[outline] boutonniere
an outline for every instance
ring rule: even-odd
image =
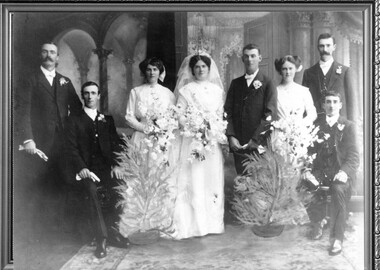
[[[97,118],[98,120],[99,121],[106,122],[105,116],[103,114],[99,114]]]
[[[338,124],[337,127],[339,131],[343,131],[343,130],[345,126],[344,124]]]
[[[336,72],[337,74],[341,74],[342,72],[342,66],[338,66],[336,70]]]
[[[254,88],[257,89],[261,87],[262,85],[262,84],[259,80],[255,80],[253,83]]]
[[[343,130],[345,126],[344,124],[338,124],[337,127],[338,131],[337,133],[337,137],[339,142],[342,141],[343,135]]]
[[[62,86],[68,83],[68,82],[65,78],[61,77],[59,80],[60,87],[61,86]]]

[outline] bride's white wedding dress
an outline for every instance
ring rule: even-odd
[[[218,234],[224,232],[224,185],[223,156],[220,143],[213,147],[212,151],[206,152],[204,161],[195,160],[191,162],[188,160],[191,154],[193,137],[183,137],[179,147],[180,153],[180,161],[177,182],[177,195],[173,219],[175,232],[173,236],[176,239],[180,239],[199,236],[203,236],[207,234]],[[185,108],[190,104],[200,110],[207,110],[215,112],[222,118],[223,116],[223,90],[215,84],[207,82],[191,82],[180,89],[177,104]]]

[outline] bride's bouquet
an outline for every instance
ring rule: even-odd
[[[154,160],[158,159],[159,157],[163,157],[167,162],[167,153],[170,146],[175,138],[175,132],[178,128],[178,118],[177,107],[173,105],[166,107],[156,103],[148,107],[139,102],[139,108],[141,112],[145,115],[146,121],[146,126],[143,132],[148,135],[142,142],[145,146],[144,153],[150,153],[150,157]]]
[[[218,112],[214,112],[202,110],[191,104],[190,103],[184,111],[179,108],[182,121],[181,135],[193,138],[191,145],[191,155],[188,160],[192,162],[195,160],[201,161],[205,160],[205,156],[207,152],[212,152],[214,147],[219,143],[223,144],[227,142],[225,132],[227,125],[227,121],[223,120],[223,119]]]

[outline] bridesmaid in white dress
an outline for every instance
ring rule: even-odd
[[[300,126],[311,126],[317,117],[316,109],[314,105],[313,100],[308,88],[294,82],[295,73],[302,69],[301,60],[298,56],[287,55],[283,57],[275,60],[275,68],[282,78],[280,85],[277,86],[278,100],[277,104],[278,112],[278,119],[286,119],[289,117],[295,117],[295,119]],[[289,215],[292,219],[292,221],[298,224],[304,224],[309,221],[305,206],[300,203],[288,208]]]
[[[165,71],[163,63],[160,59],[154,57],[145,60],[139,64],[140,70],[144,77],[146,82],[142,85],[134,88],[131,90],[127,106],[125,119],[127,123],[134,131],[131,141],[138,147],[144,148],[143,140],[148,137],[147,130],[147,111],[152,111],[156,110],[163,111],[167,109],[171,105],[175,105],[175,97],[172,91],[158,83],[159,79],[163,80],[163,78]],[[149,159],[149,155],[147,155],[148,162],[152,162]]]
[[[177,191],[178,189],[174,214],[174,227],[176,231],[173,237],[179,239],[202,236],[209,234],[219,234],[224,232],[224,189],[223,154],[219,143],[212,147],[212,151],[207,151],[204,160],[195,160],[191,162],[189,160],[192,150],[193,137],[183,137],[180,147],[180,168],[177,180]],[[216,65],[212,59],[204,55],[195,55],[185,59],[180,70],[176,90],[178,97],[177,103],[182,109],[186,109],[189,105],[193,106],[198,110],[216,113],[222,120],[223,114],[224,95]],[[183,122],[180,117],[180,126]]]
[[[312,124],[317,117],[316,109],[314,105],[312,97],[308,88],[294,82],[295,73],[301,69],[302,69],[301,60],[298,56],[287,55],[283,57],[275,60],[275,68],[282,78],[280,85],[277,86],[278,100],[278,119],[284,119],[293,114],[301,120],[307,126]]]

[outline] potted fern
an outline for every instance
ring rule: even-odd
[[[249,154],[244,164],[245,168],[245,173],[234,180],[235,193],[232,202],[232,212],[241,223],[252,226],[252,231],[257,235],[264,237],[270,237],[280,235],[285,225],[292,224],[304,224],[309,220],[304,205],[307,193],[297,189],[300,179],[301,171],[305,169],[313,160],[313,156],[308,156],[308,147],[312,145],[316,142],[318,129],[311,126],[307,127],[301,125],[299,120],[290,117],[290,118],[277,121],[272,123],[271,132],[267,141],[267,146],[259,146],[262,153]]]
[[[170,235],[172,222],[172,212],[174,208],[174,193],[170,184],[170,180],[173,174],[174,168],[171,168],[165,159],[161,162],[157,161],[153,164],[149,164],[146,159],[147,154],[142,151],[131,143],[129,141],[125,135],[122,136],[125,143],[122,151],[118,154],[119,166],[122,167],[125,178],[116,189],[120,195],[121,199],[116,206],[121,207],[122,211],[118,225],[118,229],[124,237],[128,237],[131,243],[138,244],[145,244],[157,240],[161,234]]]

